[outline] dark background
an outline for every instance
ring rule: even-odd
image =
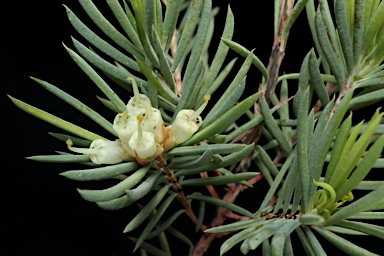
[[[138,237],[139,233],[122,234],[123,228],[139,210],[135,207],[113,212],[101,210],[95,204],[82,200],[75,188],[101,188],[109,183],[78,182],[69,180],[57,174],[66,170],[79,168],[75,165],[49,164],[30,161],[24,158],[32,155],[51,154],[57,150],[66,150],[65,145],[47,134],[47,132],[61,132],[59,129],[25,113],[14,106],[5,94],[7,94],[73,122],[102,135],[108,136],[105,132],[73,109],[29,79],[30,75],[54,84],[87,104],[111,120],[114,116],[100,104],[95,96],[101,93],[85,74],[76,65],[64,49],[61,42],[72,48],[70,35],[88,45],[76,32],[68,21],[62,4],[67,5],[85,23],[103,38],[102,32],[95,27],[82,9],[77,1],[61,0],[42,0],[38,1],[1,1],[1,34],[0,107],[2,140],[0,144],[1,202],[2,229],[3,237],[0,249],[0,255],[132,255],[133,243],[129,241],[128,236]],[[211,59],[216,48],[224,25],[226,10],[229,2],[235,16],[235,32],[233,40],[250,49],[256,48],[255,54],[266,64],[268,60],[273,40],[273,1],[258,1],[257,7],[246,6],[245,1],[215,0],[213,4],[222,8],[216,19],[216,26],[211,48]],[[303,14],[289,36],[296,39],[289,41],[285,59],[281,70],[287,73],[298,72],[303,57],[311,48],[311,38]],[[252,66],[247,79],[247,94],[256,91],[260,80],[259,72]],[[182,218],[177,222],[184,230],[191,230],[190,237],[195,240],[201,235],[193,233],[194,227],[186,218]],[[110,11],[105,1],[93,1],[106,16],[110,18]],[[370,237],[370,243],[363,245],[378,253],[384,253],[375,246],[381,241]],[[252,208],[257,208],[263,198],[256,198],[253,192],[248,197],[247,202],[253,204]],[[215,242],[207,255],[218,255],[219,243]],[[171,239],[171,245],[182,246],[179,241]],[[230,50],[228,61],[237,56]],[[239,68],[244,58],[240,58],[234,70]],[[231,255],[241,254],[238,250],[232,250]],[[120,96],[123,91],[115,87]],[[125,94],[122,98],[127,100],[129,95]],[[340,251],[330,250],[336,253],[340,255]],[[357,115],[355,120],[363,117]]]

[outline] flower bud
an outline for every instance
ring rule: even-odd
[[[143,119],[143,115],[138,116],[138,126],[137,131],[134,132],[129,141],[129,147],[135,152],[136,156],[143,160],[145,160],[152,159],[156,157],[163,151],[162,147],[155,142],[155,137],[153,133],[145,131],[141,128],[141,124]]]
[[[133,97],[128,101],[127,108],[128,113],[135,116],[139,116],[140,114],[145,113],[145,109],[143,105],[150,107],[152,106],[151,103],[150,99],[145,95],[144,94],[140,94],[136,83],[134,79],[130,78],[128,78],[132,83],[132,85],[134,93],[134,97]]]
[[[145,114],[143,114],[144,117],[142,121],[142,127],[143,131],[147,131],[153,133],[155,138],[156,143],[162,143],[164,138],[163,133],[163,120],[161,114],[159,110],[155,108],[150,108],[144,105],[144,107],[146,110]]]
[[[91,143],[90,148],[82,148],[72,147],[72,141],[67,140],[68,149],[74,152],[79,153],[85,154],[89,155],[91,161],[96,164],[116,164],[126,160],[124,151],[121,146],[119,142],[115,141],[111,141],[100,139],[96,139]]]
[[[205,101],[201,107],[197,111],[186,109],[180,110],[171,126],[171,131],[175,138],[175,145],[179,144],[189,139],[199,128],[202,125],[203,121],[200,115],[206,106],[210,98],[210,95],[205,95],[204,98]]]
[[[113,128],[117,133],[119,138],[122,142],[123,143],[128,143],[133,133],[137,130],[138,122],[137,117],[133,115],[129,115],[127,111],[125,111],[125,112],[117,114],[114,120],[113,124]]]

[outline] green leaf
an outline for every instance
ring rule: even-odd
[[[136,243],[135,247],[133,251],[136,251],[144,241],[144,240],[150,233],[155,226],[159,221],[162,216],[173,200],[177,195],[175,192],[174,194],[170,195],[162,204],[151,219],[147,225],[141,233],[141,234]],[[143,208],[142,212],[144,210]]]
[[[209,196],[200,195],[196,193],[194,193],[192,194],[187,196],[187,199],[202,201],[221,207],[228,209],[232,211],[248,217],[254,219],[255,217],[255,215],[243,208],[231,203],[223,201],[224,200],[214,198]]]
[[[288,155],[291,153],[292,149],[289,142],[287,140],[281,130],[276,123],[274,117],[272,116],[272,112],[269,108],[267,103],[266,102],[265,98],[262,98],[261,101],[260,105],[262,116],[263,114],[265,124],[270,132],[279,143],[284,152]]]
[[[217,169],[218,172],[226,176],[229,176],[234,175],[232,172],[224,168],[221,168]],[[241,181],[237,183],[239,183],[239,184],[249,187],[254,187],[251,184],[246,181]]]
[[[72,58],[76,63],[89,77],[99,88],[108,98],[118,109],[122,112],[126,110],[126,106],[124,103],[108,85],[94,70],[87,62],[76,53],[64,45],[65,48]]]
[[[284,219],[279,219],[277,220],[269,223],[251,233],[243,242],[240,248],[240,250],[243,254],[247,254],[250,250],[255,250],[263,241],[267,239],[271,236],[275,234],[278,230],[282,228],[290,222]]]
[[[278,175],[279,171],[268,154],[261,146],[257,145],[256,150],[257,148],[258,155],[264,164],[269,170],[270,173],[274,176]]]
[[[363,42],[363,39],[365,27],[364,21],[365,11],[365,0],[355,0],[354,3],[354,20],[353,25],[354,23],[353,30],[353,48],[354,64],[357,65],[360,57],[360,53]]]
[[[141,71],[148,80],[148,81],[152,83],[158,91],[165,99],[169,101],[173,104],[176,104],[178,101],[178,99],[174,92],[172,92],[170,88],[164,83],[148,65],[144,62],[136,58],[136,60],[138,63],[140,67]]]
[[[263,241],[262,244],[262,255],[265,256],[271,256],[271,247],[270,243],[268,239],[267,239]]]
[[[213,95],[213,94],[221,85],[231,71],[234,65],[238,58],[234,58],[236,59],[231,60],[220,73],[217,77],[209,86],[207,89],[207,85],[203,83],[199,92],[197,99],[199,99],[199,100],[195,102],[198,103],[194,105],[199,106],[203,105],[204,100],[203,98],[205,94]],[[208,74],[206,77],[208,77],[209,73]]]
[[[239,230],[251,227],[252,226],[258,225],[258,223],[265,221],[265,218],[257,218],[259,219],[255,219],[243,220],[237,221],[233,223],[210,228],[204,231],[204,232],[212,234],[222,233],[238,231]]]
[[[283,199],[284,197],[283,204],[283,214],[286,214],[290,205],[292,198],[293,193],[295,189],[296,185],[295,183],[298,178],[298,167],[297,154],[294,158],[289,170],[288,173],[287,177],[283,185],[283,187],[287,187],[285,189],[285,193],[280,195]]]
[[[133,55],[136,56],[143,60],[143,56],[137,48],[123,35],[106,19],[92,2],[91,0],[79,0],[79,2],[88,15],[99,28],[110,38],[117,44],[125,50]]]
[[[199,205],[199,209],[198,218],[195,229],[195,233],[197,233],[200,229],[200,228],[203,224],[205,212],[205,203],[204,201],[200,201]]]
[[[242,150],[243,148],[247,146],[248,145],[242,144],[202,144],[197,147],[195,146],[187,146],[174,148],[167,152],[165,153],[168,155],[190,156],[193,155],[200,155],[207,151],[212,151],[213,154],[228,154]]]
[[[188,63],[183,76],[183,82],[188,83],[189,78],[193,80],[191,76],[198,64],[203,56],[202,54],[204,46],[207,36],[209,25],[211,18],[212,0],[205,0],[202,7],[201,14],[198,24],[199,23],[193,46],[191,53],[189,57]],[[176,54],[177,56],[177,51]]]
[[[102,137],[85,129],[64,120],[53,115],[49,113],[34,107],[26,103],[19,100],[8,95],[8,96],[12,101],[15,105],[24,111],[40,119],[56,126],[75,135],[91,141],[98,139],[106,139]]]
[[[90,118],[98,124],[109,132],[117,137],[117,133],[113,130],[112,125],[112,124],[99,114],[89,107],[70,95],[51,84],[39,79],[31,77],[31,79],[38,83],[40,85],[45,89],[52,93],[61,99],[77,109],[84,114]]]
[[[97,99],[105,106],[111,110],[116,113],[119,113],[118,109],[116,107],[112,102],[108,100],[103,98],[96,95]]]
[[[173,159],[169,166],[173,169],[189,169],[194,168],[201,167],[207,164],[212,161],[213,153],[211,150],[207,150],[200,156],[193,156],[193,158],[190,156],[181,157]]]
[[[141,209],[139,213],[128,223],[123,232],[124,233],[130,232],[138,227],[153,211],[164,197],[168,191],[171,186],[171,184],[167,184],[157,192],[157,193],[146,205],[143,209]]]
[[[299,178],[301,183],[301,187],[303,192],[302,199],[302,209],[308,211],[310,205],[309,198],[309,193],[308,193],[310,185],[309,184],[314,177],[310,176],[308,164],[308,143],[307,120],[308,116],[309,96],[309,89],[308,85],[309,79],[308,66],[308,62],[309,54],[307,54],[302,64],[300,71],[299,85],[299,89],[294,99],[297,101],[297,130],[296,134],[297,138],[297,154],[298,162]]]
[[[131,83],[126,79],[131,76],[138,83],[146,85],[147,82],[133,75],[126,69],[119,68],[103,59],[93,51],[89,49],[74,38],[72,36],[72,41],[74,45],[77,50],[85,59],[98,68],[112,79],[113,78],[119,81],[118,85],[129,91],[132,91]]]
[[[164,75],[166,81],[170,87],[172,91],[175,91],[175,83],[173,77],[173,75],[170,68],[166,53],[163,50],[163,48],[161,44],[160,38],[156,31],[156,30],[153,26],[151,30],[152,32],[152,36],[153,46],[159,60],[160,67],[159,65],[159,67],[162,72]]]
[[[143,242],[140,247],[149,253],[153,255],[160,256],[169,256],[171,255],[158,248],[146,242]],[[129,238],[135,243],[136,243],[138,239],[131,237]]]
[[[337,130],[346,112],[348,105],[353,94],[353,90],[349,90],[340,102],[337,108],[334,112],[330,120],[324,120],[327,124],[326,129],[322,133],[320,138],[315,145],[317,145],[313,152],[313,156],[317,156],[309,159],[309,163],[311,163],[310,170],[315,174],[312,176],[315,180],[319,180],[321,172],[323,168],[325,161],[326,157]],[[311,181],[310,190],[310,197],[308,197],[313,199],[316,192],[316,187]]]
[[[318,225],[323,222],[325,221],[324,217],[315,213],[308,213],[299,217],[299,219],[300,223],[307,226],[312,225]]]
[[[190,9],[180,38],[177,47],[177,52],[175,57],[173,61],[172,69],[170,70],[175,71],[180,62],[180,60],[184,57],[186,53],[186,49],[192,37],[196,27],[199,21],[199,17],[203,4],[204,0],[195,0],[191,2]]]
[[[317,34],[317,37],[325,58],[337,80],[338,90],[340,93],[344,91],[345,73],[344,66],[340,62],[335,52],[332,47],[331,43],[329,40],[325,26],[322,19],[322,13],[318,10],[315,17],[315,26]]]
[[[261,172],[263,176],[263,177],[267,182],[269,186],[272,186],[273,180],[273,178],[270,172],[270,171],[261,160],[262,159],[256,158],[255,161],[255,163],[257,167]]]
[[[366,176],[369,172],[373,166],[375,162],[380,155],[384,147],[384,135],[382,135],[371,147],[366,153],[361,161],[353,172],[348,178],[348,179],[340,188],[337,192],[336,198],[339,199],[341,198],[358,185]]]
[[[182,94],[173,115],[173,119],[174,121],[176,117],[180,110],[185,109],[190,109],[194,103],[190,103],[191,98],[193,102],[195,99],[192,95],[196,88],[198,89],[200,87],[200,83],[198,83],[198,81],[202,74],[203,73],[202,60],[200,60],[200,61],[196,66],[191,77],[192,78],[185,82],[183,82],[181,93]]]
[[[278,172],[273,182],[264,198],[264,199],[258,211],[260,211],[266,207],[268,203],[275,194],[282,181],[285,174],[289,168],[291,164],[294,157],[294,153],[291,153],[288,157],[286,161],[284,163],[282,167]],[[259,146],[258,146],[259,148],[261,147]]]
[[[306,253],[306,255],[315,256],[315,253],[310,242],[310,241],[304,233],[300,228],[297,228],[296,231],[300,240],[300,241],[302,244]]]
[[[283,80],[281,84],[280,93],[280,102],[283,102],[288,100],[288,85],[287,80]],[[289,119],[289,104],[283,104],[278,110],[278,112],[281,118],[284,119]],[[292,136],[292,128],[290,127],[282,127],[282,131],[287,140],[290,144],[291,146]]]
[[[361,52],[361,58],[367,54],[368,54],[370,50],[371,44],[375,39],[375,37],[381,27],[382,27],[384,14],[384,2],[381,1],[378,7],[371,10],[371,14],[367,13],[366,11],[367,18],[370,19],[369,24],[365,22],[365,29],[366,27],[364,39]],[[366,2],[366,6],[368,5]]]
[[[233,90],[229,95],[224,95],[223,93],[222,97],[226,97],[225,104],[221,104],[220,106],[215,109],[216,104],[207,115],[205,118],[201,128],[202,129],[210,124],[215,121],[215,120],[217,116],[221,116],[233,107],[238,101],[242,95],[244,91],[246,82],[245,77]]]
[[[266,225],[267,225],[276,221],[278,221],[276,219],[272,219],[272,220],[263,221],[262,223],[258,223],[247,228],[239,232],[232,236],[223,243],[220,248],[220,255],[222,255],[225,253],[238,243],[242,241],[247,237],[253,232],[258,229],[260,229]]]
[[[339,36],[342,49],[347,69],[348,76],[349,75],[353,75],[354,65],[353,47],[351,38],[350,29],[349,23],[347,15],[345,0],[339,0],[335,2],[335,14],[337,27],[337,31]]]
[[[107,3],[121,26],[134,44],[140,52],[143,52],[142,46],[136,31],[134,27],[132,25],[126,14],[120,5],[118,0],[107,0]]]
[[[249,109],[257,100],[259,98],[260,92],[258,92],[248,97],[221,116],[219,117],[213,122],[205,128],[200,130],[196,133],[189,139],[187,141],[183,142],[181,146],[186,146],[194,144],[202,141],[209,138],[218,133],[220,133],[226,129],[229,125],[233,123]]]
[[[307,2],[306,9],[308,24],[309,25],[312,37],[317,51],[320,56],[323,56],[323,53],[319,44],[318,37],[317,39],[317,34],[314,23],[314,18],[316,13],[315,11],[315,7],[314,0],[310,0],[312,1]],[[325,59],[326,58],[321,58],[321,63],[326,74],[328,74],[330,73],[329,66]]]
[[[225,142],[228,143],[230,142],[238,136],[251,129],[257,125],[261,124],[264,120],[263,116],[261,115],[255,117],[246,123],[242,125],[229,134],[228,134]],[[275,112],[275,109],[271,109],[271,113]]]
[[[236,52],[240,55],[244,57],[246,57],[252,54],[252,64],[262,73],[264,81],[267,81],[269,77],[268,74],[268,72],[266,68],[259,58],[252,53],[252,51],[247,50],[247,49],[239,44],[232,41],[228,39],[224,38],[222,38],[222,41],[230,48]]]
[[[384,230],[381,229],[379,229],[383,227],[366,223],[353,221],[348,221],[344,220],[337,223],[336,225],[339,226],[354,230],[370,235],[377,237],[381,239],[384,239]]]
[[[382,185],[384,185],[384,181],[361,181],[359,185],[354,188],[357,190],[374,190],[378,188]]]
[[[209,113],[207,115],[205,119],[208,120],[212,118],[216,118],[218,116],[216,115],[221,115],[231,108],[232,107],[231,105],[228,109],[227,107],[222,107],[227,105],[227,100],[230,100],[231,95],[240,84],[241,87],[241,83],[246,76],[247,73],[250,67],[252,59],[252,52],[251,52],[246,59],[243,64],[239,71],[234,78],[231,83],[225,91],[224,93],[216,103],[211,109]],[[232,97],[236,97],[236,93],[235,95],[232,95]],[[230,102],[231,104],[234,102]]]
[[[80,147],[88,147],[91,145],[92,141],[80,139],[81,138],[74,137],[69,135],[58,133],[56,133],[49,132],[47,133],[57,139],[62,141],[65,142],[69,139],[74,143],[72,144]]]
[[[218,185],[223,185],[233,183],[239,183],[237,182],[248,180],[254,177],[259,173],[256,172],[248,172],[244,173],[239,173],[231,175],[214,177],[202,178],[191,179],[183,180],[180,184],[180,185],[185,186],[197,186]]]
[[[100,190],[88,190],[84,189],[84,190],[77,189],[80,195],[86,200],[92,202],[97,202],[108,201],[117,198],[124,194],[126,189],[129,189],[137,184],[146,174],[150,168],[150,165],[141,168],[125,179],[116,185],[106,189]]]
[[[369,235],[352,229],[340,227],[338,226],[329,226],[324,228],[326,230],[337,233],[349,235],[361,235],[366,236]]]
[[[271,241],[272,255],[283,255],[284,251],[284,246],[286,242],[286,239],[290,236],[293,231],[301,225],[300,221],[297,219],[295,220],[288,220],[286,224],[279,229],[278,230],[274,235]]]
[[[67,15],[69,20],[78,33],[91,43],[98,49],[107,55],[124,65],[136,71],[140,71],[139,67],[135,61],[118,50],[107,42],[102,39],[81,22],[78,18],[68,7],[64,5],[66,9]]]
[[[373,253],[372,253],[367,250],[362,248],[347,240],[329,231],[328,231],[316,226],[311,227],[315,230],[322,236],[334,245],[349,255],[377,255]]]
[[[353,98],[350,102],[349,107],[350,110],[357,110],[371,105],[381,101],[384,99],[384,89],[380,89],[369,93],[364,94],[364,95]]]
[[[167,6],[164,19],[163,30],[163,35],[165,44],[164,51],[167,52],[169,48],[174,31],[176,27],[177,20],[180,13],[181,6],[183,2],[182,0],[169,0]]]
[[[143,181],[140,185],[133,189],[129,189],[125,191],[126,194],[129,200],[136,201],[148,194],[152,189],[154,185],[159,183],[159,181],[164,180],[165,177],[160,178],[160,177],[162,173],[160,170],[156,170],[155,172],[150,175],[147,179]]]
[[[228,64],[220,74],[218,78],[216,78],[223,64],[229,49],[224,42],[220,41],[219,45],[209,69],[209,70],[205,78],[200,92],[198,98],[199,99],[201,98],[207,93],[211,95],[216,89],[215,88],[218,84],[217,82],[220,76],[223,76],[229,73],[229,70],[231,70],[231,64],[234,64],[235,60]],[[234,17],[231,9],[228,5],[228,9],[224,29],[221,37],[231,41],[233,35],[234,29]]]
[[[380,219],[384,219],[384,212],[362,212],[355,215],[349,217],[348,219]]]
[[[333,174],[340,159],[340,157],[345,148],[348,136],[351,128],[352,122],[352,113],[351,113],[348,118],[344,120],[344,121],[338,130],[334,142],[331,154],[331,159],[329,163],[326,171],[325,178],[324,182],[329,183],[330,180],[333,175]]]
[[[38,155],[40,156],[35,156],[27,157],[27,159],[36,161],[40,162],[44,162],[63,163],[70,163],[89,162],[90,160],[89,155]]]
[[[188,237],[186,236],[181,232],[177,230],[170,226],[166,231],[172,235],[176,238],[182,241],[188,245],[189,247],[189,252],[192,252],[194,245]]]
[[[292,249],[292,244],[290,236],[288,236],[285,243],[284,248],[284,250],[283,255],[290,256],[294,256],[293,247]],[[265,242],[264,240],[263,244],[263,246]]]
[[[129,206],[136,201],[132,200],[131,200],[125,195],[122,196],[108,201],[98,202],[95,203],[102,209],[105,210],[117,210],[122,209]]]
[[[149,239],[153,238],[157,236],[162,232],[166,231],[172,224],[181,214],[185,213],[185,211],[186,210],[182,209],[176,212],[170,217],[165,221],[159,225],[158,226],[158,227],[149,234],[148,233],[147,239]]]
[[[313,233],[308,227],[304,226],[303,228],[310,244],[315,254],[316,255],[321,256],[325,256],[327,255],[324,250],[322,246],[316,237]]]
[[[150,41],[150,35],[152,23],[148,23],[146,19],[153,13],[153,8],[152,8],[146,4],[152,3],[150,1],[146,2],[141,0],[131,0],[131,4],[133,8],[135,14],[136,22],[137,29],[139,37],[145,53],[146,59],[148,59],[155,67],[159,68],[159,62],[154,50]],[[139,57],[138,55],[134,58]]]
[[[315,53],[311,49],[308,61],[308,69],[311,81],[311,84],[316,92],[323,107],[325,107],[330,101],[329,96],[325,88],[323,79],[322,79],[319,68],[317,64]]]
[[[335,189],[338,192],[345,183],[347,179],[365,151],[369,144],[374,131],[379,123],[383,114],[379,114],[378,109],[369,123],[367,128],[353,145],[347,155],[340,160],[338,164],[334,173],[330,180],[330,183]]]

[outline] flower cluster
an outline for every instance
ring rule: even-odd
[[[202,125],[203,121],[200,115],[206,106],[210,98],[209,94],[204,96],[205,103],[197,110],[185,109],[179,111],[173,123],[169,126],[165,127],[160,111],[152,107],[150,99],[145,95],[140,93],[136,83],[132,78],[128,78],[132,83],[134,95],[129,101],[124,112],[116,115],[113,124],[113,128],[116,132],[119,138],[115,141],[108,141],[100,139],[93,141],[89,149],[73,147],[71,142],[67,142],[68,147],[71,151],[89,155],[92,162],[98,164],[114,164],[129,160],[135,160],[144,166],[161,154],[189,139],[199,128]]]

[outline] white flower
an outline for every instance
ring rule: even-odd
[[[72,147],[72,141],[68,140],[67,141],[68,148],[72,151],[78,153],[86,154],[90,156],[91,161],[96,164],[114,164],[119,163],[127,159],[124,157],[125,153],[121,146],[120,142],[115,141],[111,141],[100,139],[96,139],[91,143],[90,148],[82,148]]]
[[[158,143],[162,143],[164,138],[163,131],[163,120],[161,114],[159,110],[155,108],[150,108],[146,106],[143,107],[147,110],[146,111],[143,115],[144,117],[142,121],[142,127],[143,131],[145,131],[150,132],[154,134],[155,140]]]
[[[205,95],[204,98],[205,102],[203,104],[198,110],[194,111],[195,110],[186,109],[180,110],[171,126],[171,131],[175,139],[175,145],[179,144],[189,139],[199,128],[202,125],[203,121],[200,115],[206,106],[210,98],[210,95]]]
[[[138,116],[138,126],[137,131],[135,131],[129,141],[129,146],[134,152],[136,156],[136,158],[140,158],[142,160],[148,160],[153,159],[162,153],[163,149],[162,146],[156,143],[154,134],[150,132],[145,131],[141,128],[141,124],[143,119],[143,115]]]
[[[132,82],[132,86],[134,93],[134,97],[132,97],[129,101],[127,105],[127,110],[130,115],[138,116],[141,114],[145,113],[145,109],[144,106],[152,107],[150,99],[145,95],[144,94],[140,94],[136,83],[134,79],[130,78],[127,79]]]
[[[117,133],[119,138],[122,142],[123,143],[128,143],[128,142],[132,135],[137,129],[138,123],[137,117],[133,115],[129,115],[127,111],[124,112],[119,114],[115,117],[113,124],[113,128]]]

